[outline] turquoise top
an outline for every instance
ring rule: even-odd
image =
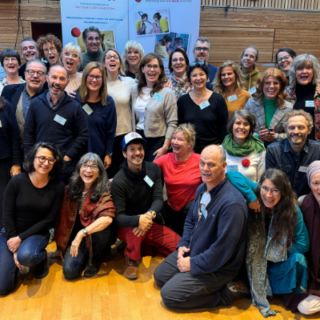
[[[266,128],[269,128],[270,125],[273,117],[277,109],[276,104],[276,98],[269,100],[264,97],[263,100],[264,107],[265,113],[265,124]]]

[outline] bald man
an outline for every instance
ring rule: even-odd
[[[66,69],[59,65],[51,67],[47,79],[49,89],[33,100],[30,104],[25,123],[24,134],[24,149],[26,154],[31,150],[35,143],[42,141],[55,144],[59,149],[63,156],[64,164],[61,179],[67,184],[69,178],[73,172],[76,164],[80,157],[85,153],[88,136],[88,130],[86,120],[82,110],[80,104],[66,94],[64,90],[69,82],[68,75]]]
[[[233,281],[241,267],[244,259],[248,213],[246,204],[242,195],[225,177],[226,161],[226,155],[223,149],[218,146],[212,145],[205,148],[201,153],[199,167],[203,183],[198,187],[194,201],[185,222],[183,236],[180,240],[176,251],[167,257],[156,269],[154,274],[155,282],[161,288],[161,295],[164,303],[167,307],[184,308],[211,308],[217,305],[228,305],[234,300],[248,293],[243,283]]]

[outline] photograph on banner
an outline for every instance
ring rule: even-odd
[[[106,31],[100,30],[101,34],[100,44],[100,48],[103,52],[104,51],[110,48],[115,48],[116,50],[116,44],[114,32],[113,30],[108,30]],[[77,44],[81,47],[81,51],[83,55],[85,53],[87,49],[83,41],[83,38],[82,33],[81,31],[80,36],[77,37]]]
[[[162,59],[169,59],[170,54],[176,49],[178,48],[182,49],[187,52],[188,48],[189,40],[189,35],[187,34],[178,33],[170,32],[169,34],[163,35],[157,35],[155,40],[155,44],[154,53],[158,54]]]
[[[135,28],[137,36],[144,36],[149,35],[164,34],[169,32],[170,28],[169,10],[167,9],[150,8],[146,10],[135,12]]]

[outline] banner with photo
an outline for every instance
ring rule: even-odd
[[[166,68],[167,66],[170,53],[176,48],[183,48],[187,53],[190,61],[194,61],[193,54],[193,45],[199,34],[200,10],[200,0],[129,0],[129,36],[130,40],[135,40],[141,43],[144,48],[145,54],[152,52],[159,54],[162,58]],[[166,73],[170,72],[166,69]]]
[[[124,47],[129,38],[128,31],[129,27],[128,22],[128,0],[77,0],[61,0],[61,16],[62,26],[63,46],[70,42],[73,42],[81,46],[82,53],[86,53],[86,48],[83,42],[82,35],[83,30],[91,26],[97,27],[102,32],[101,47],[103,51],[110,47],[114,47],[122,53]]]

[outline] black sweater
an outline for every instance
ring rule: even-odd
[[[64,155],[70,157],[73,161],[77,161],[85,152],[88,138],[88,130],[86,120],[82,110],[80,104],[66,94],[65,97],[59,106],[54,110],[50,107],[46,98],[47,91],[37,98],[33,99],[30,105],[25,122],[24,137],[24,141],[25,155],[29,152],[36,142],[45,142],[54,143]],[[56,115],[57,115],[67,120],[64,125],[57,123],[54,119]]]
[[[4,202],[3,223],[7,239],[18,236],[23,240],[35,234],[40,234],[48,231],[58,212],[62,203],[64,194],[64,186],[63,182],[57,179],[55,180],[50,180],[48,184],[42,188],[36,188],[32,183],[28,174],[24,172],[12,178],[9,183],[6,189]]]
[[[20,137],[17,121],[11,106],[9,102],[6,102],[6,104],[2,110],[0,110],[0,159],[3,159],[11,157],[12,159],[12,165],[21,165],[22,161],[22,155]]]
[[[224,99],[220,94],[213,93],[208,100],[210,105],[202,110],[191,98],[189,94],[182,95],[178,100],[177,104],[178,106],[178,120],[179,124],[184,123],[190,123],[195,126],[196,138],[195,149],[202,149],[211,144],[221,144],[226,136],[226,128],[228,117],[228,111],[226,103]]]
[[[127,161],[124,161],[122,169],[117,173],[112,182],[111,187],[111,192],[116,210],[116,215],[115,220],[119,227],[138,227],[139,223],[139,215],[146,213],[149,210],[153,210],[158,214],[162,208],[163,204],[163,199],[161,175],[160,168],[155,163],[143,162],[143,167],[141,171],[137,173],[134,173],[129,170],[127,165]],[[151,188],[144,180],[147,174],[154,184]]]

